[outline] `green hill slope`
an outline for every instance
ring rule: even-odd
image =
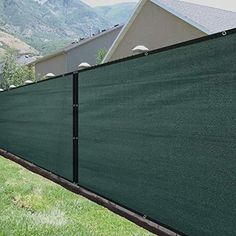
[[[79,0],[50,0],[46,1],[26,0],[0,0],[0,29],[10,34],[13,34],[43,53],[47,53],[54,50],[75,38],[89,36],[91,32],[95,32],[101,29],[110,27],[111,25],[109,21],[102,17],[93,9]]]
[[[39,55],[39,52],[21,40],[7,33],[0,30],[0,62],[1,64],[4,59],[4,58],[6,51],[10,48],[15,49],[18,53],[19,57],[23,57],[24,55],[28,58],[31,58],[37,55]]]
[[[137,4],[132,2],[128,3],[126,3],[116,4],[111,6],[107,6],[97,7],[95,9],[98,14],[102,16],[108,20],[113,24],[118,24],[125,23],[129,18],[133,12]]]

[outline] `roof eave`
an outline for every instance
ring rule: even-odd
[[[125,25],[123,24],[120,25],[107,30],[106,31],[96,35],[90,38],[86,39],[77,45],[75,45],[75,46],[68,49],[65,49],[64,51],[65,53],[74,49],[75,48],[79,47],[94,40],[95,40],[100,37],[110,33],[114,31],[115,30],[122,28]]]
[[[31,66],[41,62],[51,59],[51,58],[65,54],[65,53],[64,49],[63,51],[57,52],[41,58],[34,61],[26,65]]]
[[[109,50],[102,62],[103,63],[104,63],[108,62],[122,40],[129,29],[144,6],[148,0],[140,0],[140,1],[137,6],[132,15],[121,31],[112,45]]]

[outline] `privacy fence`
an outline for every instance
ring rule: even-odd
[[[0,147],[49,171],[133,211],[145,216],[153,221],[182,234],[198,236],[211,235],[235,235],[236,203],[236,31],[232,30],[222,34],[218,34],[167,48],[150,52],[149,55],[140,55],[62,76],[49,80],[0,93]]]

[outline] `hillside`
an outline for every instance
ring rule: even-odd
[[[0,31],[0,62],[2,61],[5,53],[8,48],[12,48],[18,51],[18,54],[21,56],[25,55],[29,56],[38,55],[39,53],[38,51],[33,48],[29,45],[17,38],[9,34],[2,31]]]
[[[97,31],[111,26],[110,22],[102,17],[93,9],[79,0],[4,0],[0,0],[0,29],[21,39],[43,53],[47,53],[56,49],[76,38],[87,36]]]
[[[119,24],[124,23],[129,19],[133,12],[137,4],[138,3],[131,2],[129,3],[125,3],[117,4],[109,6],[105,6],[97,7],[95,9],[97,13],[105,18],[113,24]]]

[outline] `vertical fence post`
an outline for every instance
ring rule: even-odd
[[[79,74],[78,72],[74,72],[73,75],[73,182],[77,184],[78,184],[79,179],[78,166],[79,162],[78,164],[78,109],[78,80]]]

